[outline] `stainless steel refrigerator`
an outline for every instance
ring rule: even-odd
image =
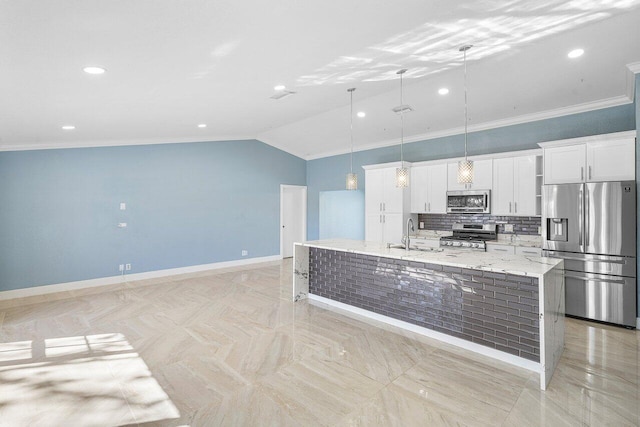
[[[636,326],[636,190],[635,181],[548,185],[543,186],[543,216],[542,220],[543,256],[564,258],[565,264],[566,314],[574,316],[632,327]]]

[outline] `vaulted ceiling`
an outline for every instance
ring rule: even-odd
[[[365,118],[354,118],[354,143],[357,149],[398,143],[400,135],[400,117],[391,110],[400,104],[400,84],[396,72],[404,67],[404,102],[415,110],[405,115],[405,142],[459,132],[464,125],[463,60],[460,45],[474,44],[467,57],[469,125],[474,129],[599,108],[632,102],[633,72],[640,72],[640,0],[512,0],[502,1],[378,0],[268,1],[258,0],[115,0],[1,1],[0,7],[0,150],[221,140],[256,138],[303,158],[314,158],[348,151],[350,110],[348,88],[354,87],[354,111],[366,112]],[[275,85],[282,85],[295,94],[272,100]],[[84,73],[84,66],[100,66],[107,70],[102,76]],[[585,50],[582,56],[571,60],[566,54],[577,47]],[[449,88],[447,96],[438,94],[439,88]]]

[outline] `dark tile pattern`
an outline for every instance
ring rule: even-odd
[[[400,260],[315,248],[311,247],[309,256],[310,267],[309,282],[310,293],[414,324],[502,351],[534,361],[539,362],[538,280],[534,278]]]
[[[538,235],[538,227],[542,225],[540,217],[499,216],[479,214],[418,214],[419,222],[424,222],[424,229],[431,230],[442,230],[451,231],[453,223],[459,222],[468,223],[476,223],[480,224],[487,223],[494,223],[499,221],[514,225],[514,233],[522,235]],[[504,224],[498,224],[498,233],[505,233],[504,228]]]

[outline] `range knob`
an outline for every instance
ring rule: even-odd
[[[478,248],[479,246],[479,244],[477,243],[472,243],[471,246],[473,248]]]
[[[453,246],[454,246],[456,247],[461,245],[460,242],[453,242]]]
[[[465,247],[471,247],[472,244],[469,242],[462,242],[462,246]]]

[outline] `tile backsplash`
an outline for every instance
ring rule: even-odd
[[[504,225],[509,224],[513,225],[513,233],[523,235],[539,235],[538,229],[541,225],[541,217],[505,216],[496,216],[488,214],[418,214],[419,222],[424,224],[423,229],[451,231],[453,223],[498,223],[498,233],[506,233]]]

